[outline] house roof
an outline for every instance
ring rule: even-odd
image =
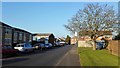
[[[14,28],[14,30],[24,32],[31,34],[33,34],[25,30],[17,28]]]
[[[76,39],[78,37],[75,36],[70,39]]]
[[[6,24],[2,22],[0,22],[0,25],[5,26],[12,28],[11,26]]]
[[[0,22],[0,25],[4,26],[2,27],[6,26],[11,28],[17,31],[25,32],[31,34],[33,34],[25,30],[13,27],[2,22]]]
[[[34,36],[49,36],[53,33],[36,33],[34,34],[32,35]]]
[[[97,35],[112,35],[112,31],[99,31],[98,30]],[[80,31],[79,34],[82,33],[84,35],[88,35],[94,33],[91,31]]]

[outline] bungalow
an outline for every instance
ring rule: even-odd
[[[64,37],[59,37],[58,40],[63,41],[65,41],[66,38]]]
[[[33,34],[33,36],[34,40],[38,41],[43,38],[48,39],[48,42],[54,45],[55,40],[55,36],[51,33],[35,33],[37,34]]]
[[[47,38],[47,40],[52,33],[37,33],[33,34],[34,41],[35,40],[39,40],[41,38]]]

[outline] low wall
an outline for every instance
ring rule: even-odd
[[[78,47],[92,47],[92,42],[90,40],[89,42],[80,40],[78,42]]]
[[[120,49],[119,51],[120,47],[120,40],[112,40],[110,41],[109,41],[107,49],[108,49],[111,54],[118,56],[120,56]]]

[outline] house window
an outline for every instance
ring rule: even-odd
[[[14,34],[14,43],[17,43],[17,38],[18,36],[16,31]]]
[[[12,30],[7,28],[5,30],[5,34],[11,34],[12,32]]]
[[[12,30],[9,28],[10,29],[6,28],[5,31],[5,44],[7,45],[11,45],[12,34]]]
[[[26,40],[26,34],[24,32],[24,43]]]
[[[105,36],[105,38],[110,38],[110,36]]]
[[[19,33],[19,40],[22,40],[22,33]]]
[[[30,35],[29,40],[30,43],[32,40],[32,35]]]
[[[6,46],[7,45],[11,45],[11,38],[5,38],[4,42]]]

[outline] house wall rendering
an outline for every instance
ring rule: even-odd
[[[35,33],[37,34],[33,34],[34,40],[38,41],[41,40],[42,40],[42,38],[48,39],[46,42],[44,39],[44,42],[51,43],[53,46],[55,41],[55,36],[51,33]]]
[[[39,40],[41,38],[47,38],[48,39],[51,34],[52,33],[35,33],[37,34],[33,34],[34,40]]]

